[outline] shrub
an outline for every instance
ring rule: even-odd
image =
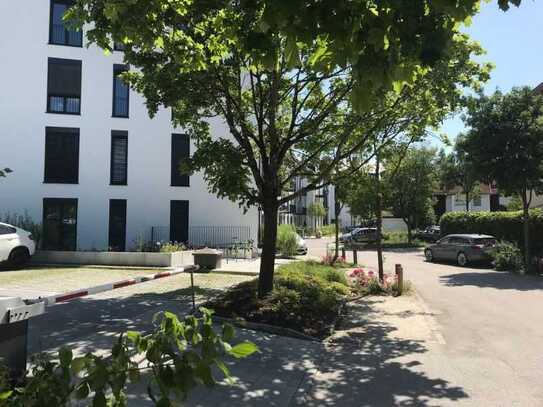
[[[211,311],[201,308],[202,319],[190,315],[181,320],[169,312],[159,313],[154,319],[156,329],[146,336],[131,330],[122,334],[108,356],[89,354],[75,358],[69,348],[61,348],[58,354],[58,360],[52,360],[49,356],[41,355],[34,359],[32,371],[22,386],[12,387],[0,369],[0,406],[28,407],[39,406],[71,406],[81,399],[85,405],[102,406],[127,406],[126,390],[128,383],[147,382],[147,392],[153,404],[163,406],[178,405],[194,387],[203,384],[210,386],[216,384],[212,369],[217,368],[226,378],[230,377],[229,369],[222,360],[226,355],[242,359],[259,350],[252,342],[242,342],[235,345],[230,344],[234,337],[234,328],[227,324],[223,325],[222,332],[216,332],[213,324]],[[139,371],[150,372],[143,376]],[[141,361],[142,354],[146,360]]]
[[[257,299],[257,280],[241,283],[222,294],[212,301],[208,302],[206,306],[215,310],[218,315],[229,317],[242,317],[250,321],[272,324],[296,330],[309,335],[322,337],[328,335],[337,318],[345,298],[351,291],[344,273],[331,267],[312,261],[305,262],[295,262],[281,266],[277,269],[272,292],[263,299]]]
[[[524,244],[523,231],[523,218],[522,211],[516,211],[514,212],[450,212],[443,215],[440,222],[441,230],[443,235],[455,233],[470,233],[489,234],[501,240],[515,243],[518,247],[523,248]],[[532,237],[531,242],[531,248],[533,253],[539,253],[543,252],[543,239],[538,239],[535,237],[543,235],[543,212],[539,209],[534,209],[530,211],[529,219],[530,231]]]
[[[277,248],[280,253],[285,256],[294,256],[297,252],[297,246],[298,244],[297,239],[297,235],[294,226],[286,224],[278,225],[277,240]]]
[[[159,248],[159,252],[168,253],[179,251],[185,251],[186,247],[181,243],[175,242],[167,242],[163,243],[160,243]]]
[[[323,225],[320,229],[322,236],[334,236],[335,234],[335,224],[330,224],[328,225]],[[341,235],[341,232],[340,233]]]
[[[386,273],[385,272],[383,282],[380,282],[376,273],[370,270],[366,271],[361,268],[357,268],[351,272],[350,277],[352,278],[355,285],[364,295],[376,295],[385,294],[400,295],[402,291],[399,286],[396,276],[392,276]]]
[[[519,271],[523,270],[523,258],[521,250],[515,244],[507,242],[501,242],[496,246],[496,250],[493,256],[494,262],[496,270],[513,271]]]

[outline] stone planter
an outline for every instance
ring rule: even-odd
[[[124,266],[147,267],[175,267],[193,264],[192,251],[181,251],[168,253],[152,252],[107,252],[63,251],[37,251],[32,258],[32,263],[37,264],[67,264],[90,265]]]

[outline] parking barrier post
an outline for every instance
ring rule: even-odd
[[[397,281],[400,292],[403,292],[403,268],[401,264],[396,264],[395,267],[395,272],[397,279]]]

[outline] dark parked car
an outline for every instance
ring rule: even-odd
[[[351,232],[343,235],[340,237],[340,241],[345,242],[367,243],[371,242],[375,242],[377,239],[377,228],[357,228]]]
[[[414,238],[427,242],[435,242],[440,239],[441,235],[440,226],[432,226],[420,231],[419,231],[414,234]]]
[[[453,235],[448,235],[439,240],[434,244],[427,246],[424,253],[427,261],[442,260],[456,261],[459,266],[465,266],[469,263],[478,262],[488,262],[492,261],[492,254],[498,241],[491,235],[467,234],[455,234]]]

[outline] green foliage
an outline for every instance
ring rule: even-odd
[[[524,267],[522,253],[516,244],[507,242],[501,242],[496,246],[496,250],[493,256],[494,263],[496,270],[513,271],[518,272],[522,271]]]
[[[159,252],[168,253],[180,251],[185,251],[186,247],[182,243],[174,242],[166,242],[159,245]]]
[[[519,195],[522,199],[527,198],[526,192],[532,190],[539,191],[543,190],[543,167],[541,163],[543,159],[543,95],[535,92],[529,87],[514,88],[508,93],[504,94],[498,91],[490,96],[479,95],[475,98],[471,98],[468,107],[468,113],[465,120],[470,129],[462,143],[463,148],[469,156],[469,160],[479,174],[484,176],[487,181],[495,181],[502,192],[508,195]]]
[[[436,177],[434,161],[435,151],[429,149],[417,148],[395,154],[386,162],[387,170],[384,174],[383,181],[387,185],[386,206],[390,208],[394,216],[403,219],[408,226],[409,240],[411,240],[411,230],[427,226],[435,222],[435,214],[433,214],[433,203],[432,198],[436,188]]]
[[[288,257],[293,256],[297,253],[297,248],[298,246],[296,230],[294,226],[286,224],[278,225],[277,238],[277,248],[279,252],[283,255]]]
[[[403,135],[419,138],[428,126],[437,126],[448,113],[461,107],[463,88],[477,89],[488,79],[489,65],[476,62],[471,57],[482,54],[482,49],[459,31],[459,23],[477,12],[478,0],[462,0],[451,5],[427,1],[415,5],[402,2],[379,4],[365,0],[316,2],[293,2],[261,0],[247,2],[143,0],[79,0],[68,16],[78,26],[86,25],[86,35],[90,42],[109,50],[114,40],[125,44],[124,61],[135,69],[122,77],[145,98],[151,116],[163,107],[172,108],[174,125],[182,126],[198,147],[187,164],[191,171],[202,171],[211,192],[237,202],[244,208],[258,204],[264,211],[264,223],[275,223],[277,208],[306,192],[333,181],[338,165],[349,165],[353,154],[367,163],[378,148]],[[272,275],[275,244],[271,235],[263,248],[262,275]],[[284,195],[293,178],[301,175],[309,182],[303,188]],[[271,278],[262,278],[261,295],[271,289]],[[216,138],[219,121],[229,128],[220,138]],[[215,131],[212,138],[210,120]]]
[[[442,188],[447,191],[459,188],[461,193],[466,196],[466,209],[469,209],[469,202],[477,196],[479,192],[479,181],[484,178],[480,172],[476,168],[465,149],[464,145],[465,135],[459,135],[455,143],[453,151],[447,154],[441,149],[437,162],[437,176]]]
[[[29,214],[28,211],[25,210],[23,214],[11,213],[7,212],[0,216],[0,222],[10,224],[17,227],[25,230],[31,233],[38,247],[41,241],[42,233],[42,227],[41,223],[36,223]]]
[[[329,224],[327,225],[323,225],[320,229],[322,236],[330,236],[335,235],[335,224]]]
[[[184,320],[179,320],[177,316],[167,311],[156,315],[154,320],[156,328],[153,333],[146,335],[132,331],[122,334],[112,349],[110,355],[104,356],[89,353],[75,358],[70,349],[61,347],[56,361],[45,355],[38,355],[33,361],[31,373],[22,387],[7,387],[7,380],[0,381],[0,407],[69,406],[76,400],[86,401],[95,407],[104,406],[127,406],[127,384],[142,382],[141,372],[150,372],[150,379],[147,386],[149,398],[156,406],[169,406],[179,403],[185,399],[191,390],[200,385],[213,386],[216,382],[214,367],[226,378],[230,377],[229,369],[221,359],[225,356],[244,358],[258,351],[257,347],[248,341],[232,345],[235,330],[228,324],[223,325],[221,333],[214,331],[211,311],[201,307],[202,317],[187,316]],[[138,361],[141,355],[146,355],[143,362]]]
[[[307,211],[308,215],[316,217],[322,217],[326,215],[326,210],[323,204],[319,201],[315,202],[313,202],[308,206]]]
[[[488,234],[493,236],[500,240],[513,242],[520,247],[524,247],[523,228],[523,215],[522,211],[509,212],[484,212],[450,212],[443,215],[440,221],[442,235],[457,233],[473,233]],[[534,209],[529,211],[529,223],[532,233],[536,236],[543,236],[543,212],[539,209]],[[531,249],[540,254],[543,254],[543,240],[534,238],[531,242]]]
[[[334,324],[345,297],[351,293],[343,270],[338,270],[312,261],[307,262],[293,262],[279,267],[274,282],[274,288],[268,295],[261,299],[257,298],[257,280],[245,282],[233,287],[205,305],[215,310],[218,315],[229,317],[241,317],[250,321],[270,324],[290,328],[310,335],[322,337],[328,335],[330,327]]]
[[[523,206],[522,201],[518,195],[512,196],[510,201],[507,205],[507,210],[510,211],[518,211],[523,209]]]

